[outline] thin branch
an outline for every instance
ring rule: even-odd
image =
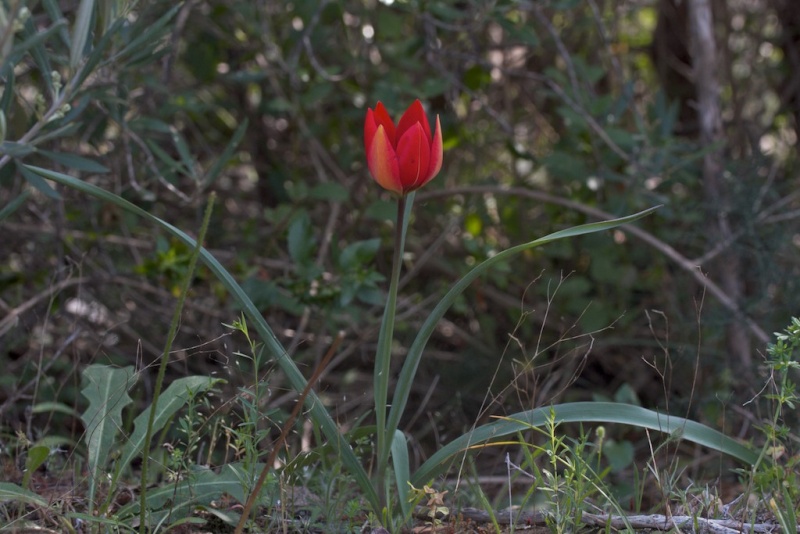
[[[772,339],[756,322],[745,314],[720,286],[706,276],[696,265],[672,247],[641,228],[626,224],[618,229],[639,239],[657,250],[662,254],[673,261],[688,273],[738,319],[744,322],[748,329],[762,342],[767,343]],[[573,201],[545,193],[518,187],[504,188],[496,186],[470,186],[464,187],[449,188],[445,190],[424,192],[417,195],[419,201],[440,197],[449,197],[460,194],[487,194],[510,195],[560,205],[588,215],[599,220],[616,218],[615,216],[601,210]]]

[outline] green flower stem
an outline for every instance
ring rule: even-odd
[[[394,252],[388,296],[379,334],[374,373],[374,392],[377,432],[377,453],[378,459],[375,477],[376,483],[375,488],[381,500],[382,507],[387,505],[385,485],[385,476],[387,468],[392,436],[386,432],[386,416],[389,384],[391,372],[391,352],[395,319],[398,286],[402,262],[407,226],[414,195],[412,192],[409,196],[401,196],[398,202],[397,218],[395,226]]]
[[[212,192],[209,197],[201,228],[194,247],[180,293],[177,305],[174,311],[164,350],[161,359],[153,395],[143,447],[142,456],[140,500],[140,534],[145,534],[148,530],[146,498],[147,494],[147,477],[149,458],[155,415],[164,379],[167,364],[173,341],[177,333],[183,308],[194,274],[208,227],[216,198],[216,194]]]

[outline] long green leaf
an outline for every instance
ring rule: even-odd
[[[180,482],[173,484],[165,484],[148,492],[147,499],[148,517],[151,524],[155,524],[168,512],[173,520],[188,516],[198,506],[209,505],[224,494],[236,496],[243,495],[242,482],[235,466],[224,465],[218,474],[208,468],[198,467],[192,472],[188,473]],[[135,500],[115,513],[120,518],[132,517],[139,514],[139,501]]]
[[[60,200],[61,198],[60,194],[54,189],[39,175],[31,171],[17,161],[15,161],[17,167],[27,182],[34,188],[46,196],[55,200]]]
[[[95,161],[84,157],[68,153],[62,153],[39,149],[38,153],[57,163],[61,164],[72,169],[93,173],[108,173],[109,169]]]
[[[157,432],[164,427],[171,417],[188,402],[190,395],[195,395],[206,391],[223,380],[202,376],[190,376],[173,381],[167,389],[160,395],[153,424],[153,432]],[[128,439],[117,464],[118,474],[142,451],[146,430],[150,407],[148,407],[139,414],[134,421],[134,430]]]
[[[412,483],[416,486],[426,484],[449,468],[453,460],[464,454],[472,447],[478,447],[493,440],[547,424],[551,415],[551,409],[555,416],[555,423],[586,422],[619,423],[668,433],[685,440],[690,441],[731,456],[749,465],[754,465],[758,458],[757,453],[733,439],[705,425],[680,417],[663,414],[634,405],[618,403],[598,402],[577,402],[539,408],[518,413],[478,428],[457,438],[431,456],[412,476]]]
[[[70,66],[73,70],[78,66],[84,55],[84,53],[92,28],[93,15],[95,2],[94,0],[81,0],[77,13],[76,20],[70,45]]]
[[[46,66],[50,65],[42,60],[46,57],[39,48],[43,43],[58,31],[65,29],[66,25],[66,21],[62,19],[53,23],[50,27],[40,31],[31,31],[25,30],[22,35],[26,37],[23,41],[15,45],[3,66],[14,66],[30,48],[36,48],[32,53],[38,57],[40,61],[40,66]],[[48,70],[47,75],[48,80],[45,80],[46,84],[50,78],[50,74]]]
[[[136,22],[129,34],[137,36],[126,44],[124,48],[107,61],[114,64],[119,61],[125,56],[130,53],[137,53],[148,47],[152,48],[164,34],[164,30],[167,25],[184,4],[182,2],[178,2],[154,22],[150,22],[142,18]]]
[[[89,402],[89,406],[82,416],[85,428],[85,440],[87,445],[88,465],[90,474],[89,483],[89,504],[91,512],[94,505],[94,497],[98,481],[103,480],[107,460],[122,422],[121,410],[132,401],[127,392],[135,382],[134,368],[130,366],[123,368],[114,368],[106,365],[94,364],[86,368],[82,374],[84,385],[81,393]]]
[[[406,519],[410,518],[411,504],[408,498],[410,478],[410,466],[408,454],[408,448],[405,435],[401,430],[396,430],[393,437],[391,447],[392,464],[394,468],[394,476],[397,486],[399,503],[404,517]]]
[[[393,433],[397,429],[408,399],[424,349],[437,324],[462,292],[477,278],[499,262],[505,261],[522,252],[558,240],[608,230],[637,220],[650,214],[661,206],[656,206],[632,215],[616,219],[581,225],[558,231],[536,240],[513,247],[503,251],[479,264],[453,285],[449,292],[441,299],[422,325],[407,355],[398,379],[387,426],[387,432]]]
[[[19,195],[11,201],[5,206],[0,210],[0,223],[5,219],[11,215],[18,209],[22,206],[29,197],[31,193],[30,189],[26,189]]]
[[[55,27],[61,23],[55,23],[48,29],[39,32],[34,22],[35,17],[30,17],[24,22],[21,34],[25,40],[19,45],[19,49],[14,49],[9,57],[9,61],[18,59],[19,50],[25,50],[30,49],[30,53],[38,67],[43,81],[47,87],[50,94],[53,94],[53,88],[52,69],[47,51],[45,49],[43,40],[53,32]],[[16,60],[11,62],[15,64]]]
[[[265,345],[266,349],[283,371],[292,387],[297,392],[303,391],[307,382],[302,374],[280,343],[260,312],[249,297],[226,269],[204,247],[201,251],[201,259],[237,302]],[[307,396],[306,401],[310,417],[319,425],[326,437],[336,449],[345,467],[354,477],[365,497],[376,510],[380,507],[377,495],[365,470],[347,441],[313,389]],[[156,224],[190,247],[194,247],[196,241],[179,229],[122,198],[89,183],[83,182],[65,174],[33,166],[27,166],[31,171],[66,186],[112,204]]]
[[[69,32],[64,21],[66,20],[62,12],[57,0],[42,0],[42,5],[51,20],[53,24],[60,23],[61,25],[58,33],[61,41],[60,45],[64,48],[68,48],[70,43]]]
[[[4,482],[0,482],[0,502],[5,501],[16,501],[30,504],[39,507],[46,508],[48,505],[48,501],[38,495],[15,484]]]

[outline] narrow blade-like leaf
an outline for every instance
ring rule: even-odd
[[[386,431],[391,432],[397,429],[406,405],[417,370],[425,347],[437,324],[459,296],[473,281],[499,262],[505,261],[522,252],[558,240],[611,229],[637,220],[650,214],[661,206],[657,206],[626,217],[576,226],[555,232],[536,240],[507,249],[488,259],[475,267],[456,283],[434,308],[423,324],[410,348],[398,378]]]
[[[739,442],[705,425],[680,417],[665,414],[628,404],[601,402],[577,402],[539,408],[518,413],[489,424],[478,427],[447,444],[427,460],[412,476],[412,485],[423,485],[447,470],[454,460],[462,457],[471,448],[477,448],[488,442],[529,429],[547,425],[553,411],[556,423],[584,422],[617,423],[674,434],[681,439],[687,440],[731,456],[748,465],[754,465],[758,459],[758,454]]]

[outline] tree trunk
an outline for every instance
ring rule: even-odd
[[[713,17],[710,0],[688,0],[688,7],[693,79],[696,92],[698,121],[701,144],[706,147],[723,140],[722,124],[719,97],[718,56],[714,32]],[[733,234],[730,224],[730,192],[724,177],[723,152],[720,148],[706,153],[703,159],[703,180],[705,200],[707,204],[711,243],[727,242]],[[714,275],[719,277],[720,284],[734,302],[741,306],[744,293],[744,286],[741,274],[741,261],[736,250],[729,246],[717,260]],[[752,362],[749,335],[740,317],[735,317],[728,326],[727,346],[731,363],[738,362],[743,368],[749,368]]]

